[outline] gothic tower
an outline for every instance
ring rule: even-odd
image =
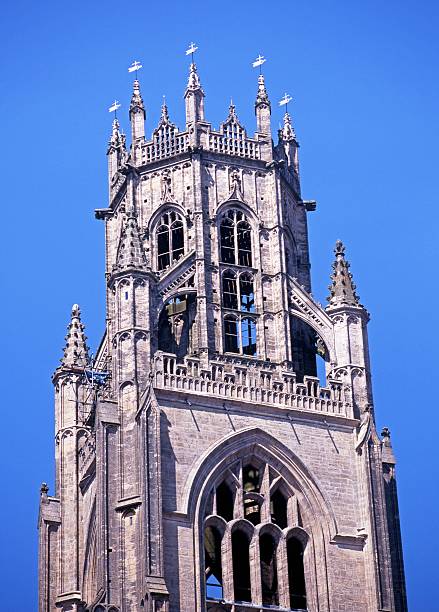
[[[186,125],[182,132],[171,120],[165,102],[150,141],[145,138],[145,108],[136,78],[130,107],[131,141],[129,150],[115,118],[108,148],[109,204],[95,213],[106,227],[106,330],[94,360],[90,359],[79,306],[73,306],[64,355],[54,375],[56,483],[53,496],[44,484],[41,489],[39,528],[39,612],[244,612],[268,610],[323,612],[407,611],[395,476],[395,464],[388,429],[379,438],[375,426],[367,331],[369,316],[357,295],[343,244],[337,240],[327,307],[316,302],[311,294],[307,217],[316,204],[301,197],[297,138],[288,112],[273,144],[270,102],[263,75],[259,75],[255,105],[257,132],[251,137],[240,122],[233,104],[218,131],[205,119],[205,97],[195,63],[191,63],[185,95]]]

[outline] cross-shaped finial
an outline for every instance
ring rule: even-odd
[[[193,57],[194,53],[198,50],[198,47],[194,44],[196,43],[191,42],[189,47],[186,51],[186,55],[191,55],[191,60],[193,64]]]
[[[288,112],[288,103],[292,101],[292,97],[289,94],[285,93],[282,99],[279,101],[279,105],[282,106],[286,106],[286,112]]]
[[[114,112],[115,116],[115,119],[117,116],[117,111],[121,106],[121,104],[116,100],[115,100],[108,110],[110,112]]]
[[[256,59],[252,64],[252,68],[259,67],[261,74],[262,69],[262,65],[266,62],[266,58],[260,54],[259,55]]]
[[[129,74],[130,73],[135,72],[136,74],[136,78],[137,80],[137,76],[138,70],[142,68],[143,67],[141,63],[136,60],[132,62],[132,64],[128,69]]]

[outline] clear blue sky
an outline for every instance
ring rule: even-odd
[[[243,122],[253,131],[256,76],[249,63],[259,52],[267,55],[266,81],[273,104],[273,126],[282,118],[276,102],[286,90],[295,97],[291,109],[300,143],[303,197],[319,201],[317,211],[309,216],[314,295],[324,301],[335,239],[344,239],[361,300],[371,312],[370,337],[378,428],[389,426],[398,462],[398,483],[410,611],[438,611],[437,587],[438,547],[437,375],[438,323],[438,190],[437,185],[439,4],[433,1],[333,0],[263,2],[259,0],[225,3],[202,1],[136,2],[17,2],[4,3],[0,28],[2,58],[0,103],[3,231],[0,244],[2,268],[1,322],[2,416],[0,534],[0,599],[2,612],[36,611],[37,581],[37,516],[39,484],[46,479],[53,489],[53,411],[51,375],[59,360],[72,302],[80,302],[91,346],[95,348],[104,327],[103,225],[93,218],[93,209],[107,206],[106,148],[112,120],[106,109],[116,96],[123,104],[121,119],[126,130],[131,81],[126,68],[135,58],[144,62],[140,85],[148,111],[147,133],[157,124],[162,94],[166,94],[172,119],[182,126],[187,63],[183,50],[192,39],[201,47],[196,61],[205,91],[207,118],[216,126],[225,118],[231,95]]]

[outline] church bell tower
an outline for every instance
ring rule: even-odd
[[[274,143],[270,102],[263,73],[255,84],[256,134],[248,135],[232,102],[226,118],[217,130],[206,120],[204,91],[193,59],[184,96],[187,125],[181,130],[171,121],[166,103],[149,141],[146,136],[144,103],[137,74],[129,110],[131,141],[129,149],[116,117],[108,147],[109,207],[94,212],[106,229],[106,329],[94,359],[90,356],[79,306],[73,305],[62,361],[54,373],[56,482],[52,495],[45,484],[41,485],[39,527],[39,612],[260,612],[264,611],[353,612],[407,612],[393,451],[388,430],[376,433],[367,330],[369,314],[358,298],[343,243],[337,240],[327,306],[312,298],[307,221],[316,204],[301,197],[297,137],[288,111]]]

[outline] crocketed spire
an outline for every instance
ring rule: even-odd
[[[257,107],[260,105],[268,105],[271,109],[271,106],[268,95],[265,85],[265,80],[263,74],[260,74],[258,78],[258,88],[256,100],[255,105]]]
[[[356,287],[353,281],[352,275],[349,271],[350,264],[345,258],[345,247],[341,241],[337,240],[334,252],[336,257],[335,262],[332,264],[333,272],[331,276],[332,283],[329,287],[330,291],[330,296],[328,297],[329,307],[346,306],[360,306],[359,299],[355,291]]]
[[[140,91],[140,86],[139,81],[135,78],[133,85],[133,92],[130,105],[130,114],[134,111],[138,110],[142,111],[145,116],[145,109],[142,97]]]
[[[117,252],[116,263],[116,269],[121,270],[129,268],[139,268],[144,269],[146,262],[145,256],[140,237],[139,229],[136,216],[134,212],[129,212],[123,226]]]
[[[62,367],[85,367],[89,361],[88,347],[86,343],[87,338],[84,333],[84,326],[81,321],[81,312],[78,304],[74,304],[72,307],[70,324],[67,329],[66,342],[63,358],[61,360]]]
[[[283,127],[281,131],[282,140],[285,142],[296,141],[296,135],[291,121],[291,117],[287,111],[284,116],[284,122]]]

